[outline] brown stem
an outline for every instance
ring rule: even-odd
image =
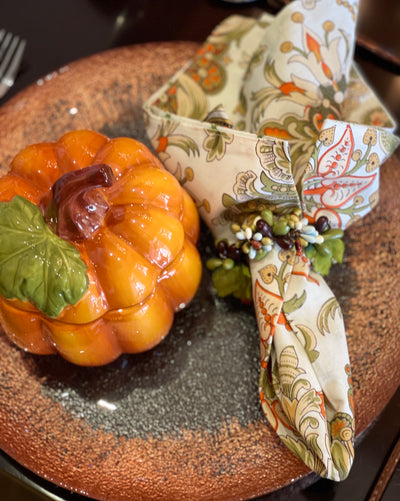
[[[68,240],[78,242],[87,239],[92,233],[98,229],[109,209],[109,206],[103,194],[95,188],[112,186],[114,179],[112,168],[105,164],[99,164],[66,173],[56,181],[52,188],[53,198],[50,206],[48,212],[51,218],[52,209],[56,208],[57,218],[57,232],[60,237]]]

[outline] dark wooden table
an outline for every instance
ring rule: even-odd
[[[263,10],[275,13],[280,0],[253,1],[246,4],[237,4],[215,0],[114,0],[66,0],[62,1],[40,0],[0,0],[0,26],[27,38],[27,47],[19,76],[12,90],[0,101],[0,105],[31,83],[70,62],[114,47],[154,41],[185,40],[201,42],[218,22],[232,13],[240,13],[255,16]],[[400,391],[399,389],[380,417],[368,429],[357,446],[355,463],[348,479],[340,484],[324,480],[318,480],[309,485],[299,483],[263,497],[262,501],[295,500],[316,500],[359,501],[368,499],[373,485],[400,434]],[[387,58],[382,59],[375,47],[400,60],[400,0],[360,0],[358,31],[360,42],[356,52],[356,58],[368,79],[384,103],[400,122],[400,68]],[[62,489],[34,475],[0,452],[0,492],[2,499],[23,500],[53,499],[82,501],[87,498]],[[400,499],[400,470],[398,466],[382,498],[387,501]]]

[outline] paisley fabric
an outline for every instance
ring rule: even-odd
[[[217,26],[192,60],[144,104],[148,134],[159,157],[192,195],[202,216],[216,237],[235,241],[230,222],[243,211],[260,212],[266,205],[278,212],[296,208],[310,221],[315,221],[322,215],[327,216],[332,228],[346,229],[372,209],[379,200],[379,168],[399,143],[392,133],[395,123],[362,78],[353,62],[354,34],[358,3],[326,0],[293,1],[275,17],[265,14],[258,19],[231,16]],[[250,261],[254,308],[258,323],[260,340],[260,362],[259,389],[261,404],[267,419],[286,445],[314,471],[332,480],[342,480],[348,475],[354,456],[354,405],[345,329],[339,303],[323,278],[313,270],[302,249],[285,250],[276,245],[263,259]],[[338,256],[343,250],[333,243],[332,254]],[[230,118],[224,127],[223,115]]]

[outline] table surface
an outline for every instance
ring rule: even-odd
[[[240,4],[215,0],[97,0],[66,0],[62,1],[38,0],[0,0],[0,26],[27,39],[27,47],[17,81],[11,91],[0,101],[1,105],[31,83],[70,62],[115,47],[147,42],[176,40],[203,41],[215,25],[230,14],[235,13],[254,16],[264,10],[275,13],[280,0],[263,0]],[[382,414],[365,433],[357,447],[355,463],[348,479],[339,484],[324,480],[319,480],[307,486],[299,483],[263,497],[259,501],[330,500],[366,500],[396,440],[400,435],[400,390],[398,390]],[[367,39],[372,45],[383,48],[388,53],[400,59],[400,38],[397,33],[400,22],[400,2],[396,0],[360,0],[359,18],[357,32],[361,41]],[[81,501],[86,498],[60,488],[34,475],[0,452],[0,493],[3,499],[23,500],[27,501],[48,499]],[[384,103],[400,122],[400,68],[390,65],[372,53],[362,44],[357,48],[356,58],[365,75]],[[400,469],[399,464],[382,498],[383,501],[398,500],[400,495]]]

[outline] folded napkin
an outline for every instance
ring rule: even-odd
[[[350,365],[340,305],[321,275],[328,273],[332,262],[341,262],[344,247],[341,237],[344,229],[368,213],[378,202],[379,168],[399,143],[391,133],[396,124],[363,80],[353,63],[353,53],[357,3],[326,0],[293,1],[275,17],[265,14],[258,19],[235,16],[227,18],[211,34],[192,60],[144,104],[148,134],[161,160],[193,196],[201,214],[217,240],[214,280],[222,295],[230,293],[243,299],[252,298],[258,323],[261,349],[260,400],[265,415],[284,443],[313,470],[322,476],[340,481],[348,475],[354,456],[354,412]]]

